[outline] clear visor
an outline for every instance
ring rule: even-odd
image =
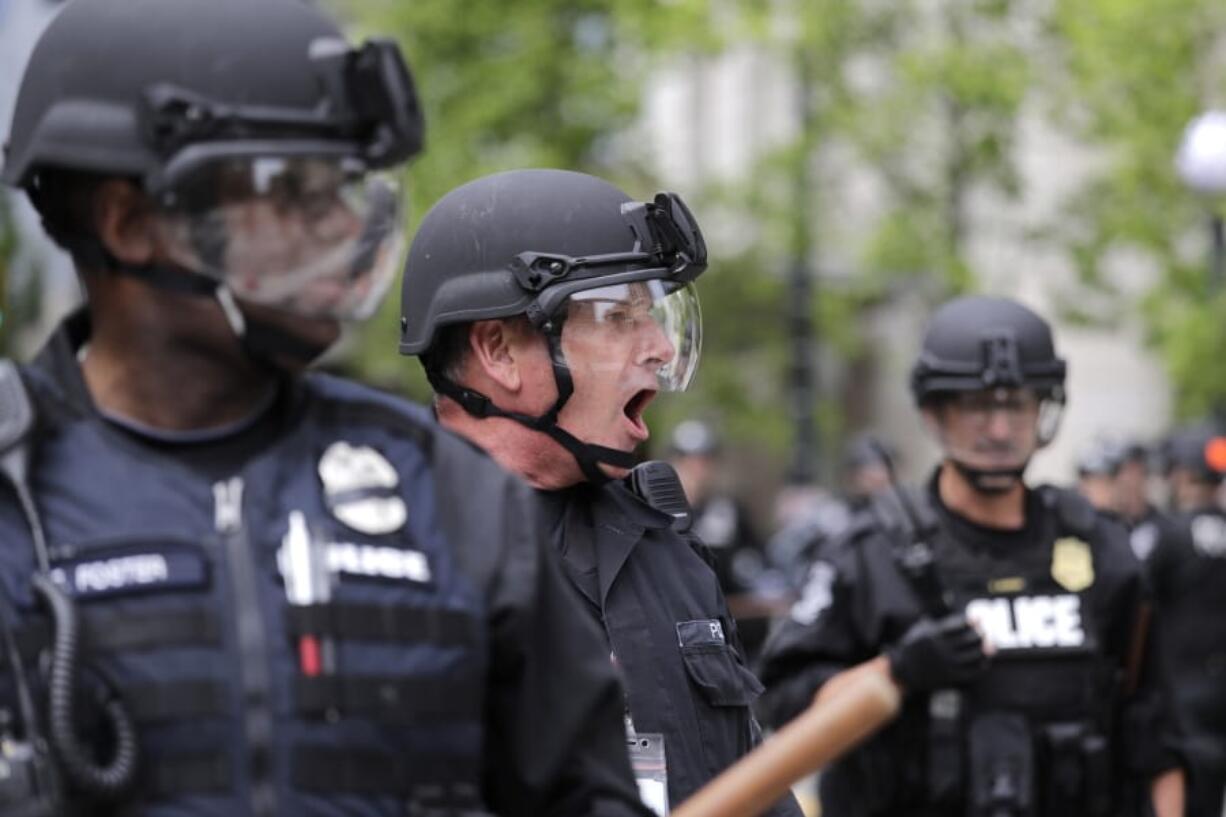
[[[697,368],[701,350],[702,326],[698,297],[693,285],[657,280],[649,280],[590,289],[571,294],[565,304],[566,316],[563,332],[564,349],[580,345],[591,351],[583,357],[588,368],[603,369],[608,376],[623,377],[627,371],[636,369],[654,375],[655,385],[646,383],[641,387],[667,391],[683,391],[689,386]]]
[[[160,222],[163,243],[174,262],[220,281],[239,299],[310,318],[362,319],[373,313],[393,280],[403,245],[401,194],[398,183],[387,175],[366,173],[362,162],[349,158],[285,157],[250,157],[223,160],[209,165],[178,183],[168,198],[168,208]]]
[[[1006,469],[1024,466],[1038,449],[1051,442],[1058,428],[1063,404],[1058,398],[1037,392],[1029,388],[1000,388],[951,394],[935,408],[935,431],[946,455],[973,467],[985,469]]]

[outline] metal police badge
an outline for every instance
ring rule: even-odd
[[[383,455],[369,446],[354,446],[342,440],[329,445],[319,460],[318,472],[323,486],[326,504],[334,517],[351,529],[369,535],[379,535],[391,533],[402,528],[407,520],[407,508],[403,499],[395,493],[399,485],[399,477],[395,469]]]
[[[1052,554],[1051,574],[1054,580],[1065,589],[1074,593],[1079,592],[1091,586],[1094,581],[1093,561],[1090,546],[1084,541],[1074,537],[1064,537],[1054,543]]]

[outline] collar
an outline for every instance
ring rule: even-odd
[[[598,609],[604,610],[612,586],[632,553],[648,531],[666,529],[671,526],[672,518],[648,505],[619,480],[596,486],[584,483],[558,491],[538,491],[546,510],[545,517],[552,525],[564,561],[580,573],[589,572],[594,561],[597,581],[593,587],[580,580],[573,583]]]
[[[939,465],[929,480],[927,490],[929,501],[949,532],[960,542],[978,549],[984,549],[996,552],[1013,550],[1033,541],[1038,537],[1043,518],[1042,503],[1039,494],[1024,484],[1024,520],[1021,528],[1000,528],[983,525],[968,519],[945,505],[939,493],[939,478],[940,470]]]

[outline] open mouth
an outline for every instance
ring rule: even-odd
[[[649,433],[646,425],[642,417],[644,411],[657,394],[656,390],[645,389],[638,392],[627,402],[623,409],[624,414],[639,437],[643,440],[647,439]]]

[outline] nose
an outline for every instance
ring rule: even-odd
[[[1014,421],[1014,413],[1004,407],[993,407],[988,413],[987,433],[991,439],[998,440],[1011,439],[1013,435]]]
[[[653,364],[657,368],[670,362],[676,355],[676,349],[661,325],[655,319],[644,321],[640,340],[638,362],[643,365]]]

